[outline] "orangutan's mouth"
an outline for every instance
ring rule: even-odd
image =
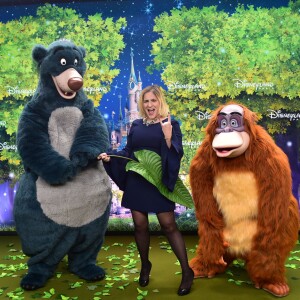
[[[238,148],[235,147],[233,148],[215,148],[215,150],[219,152],[224,153],[231,151]]]

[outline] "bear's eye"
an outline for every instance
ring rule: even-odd
[[[74,61],[74,65],[77,66],[78,62],[78,60],[76,58]]]
[[[66,65],[66,59],[64,58],[63,57],[60,61],[61,65]]]

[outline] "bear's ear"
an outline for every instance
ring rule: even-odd
[[[83,57],[84,59],[86,55],[86,51],[84,47],[80,46],[78,46],[78,48],[80,51]]]
[[[42,60],[46,57],[47,53],[47,49],[43,46],[41,45],[37,45],[33,48],[32,52],[32,56],[35,61],[39,64],[40,64]]]

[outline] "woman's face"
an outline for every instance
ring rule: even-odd
[[[156,119],[158,116],[159,112],[159,108],[160,104],[158,99],[157,98],[154,94],[154,93],[150,91],[144,94],[143,105],[144,110],[147,116],[147,119],[152,120]]]

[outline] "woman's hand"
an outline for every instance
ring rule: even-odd
[[[102,153],[98,155],[97,159],[99,160],[103,160],[105,162],[109,162],[110,160],[110,156],[106,153]]]
[[[159,120],[160,120],[161,127],[164,134],[165,141],[166,140],[171,140],[172,136],[172,132],[171,117],[169,112],[168,115],[168,120],[166,122],[162,122],[162,121],[161,117]]]

